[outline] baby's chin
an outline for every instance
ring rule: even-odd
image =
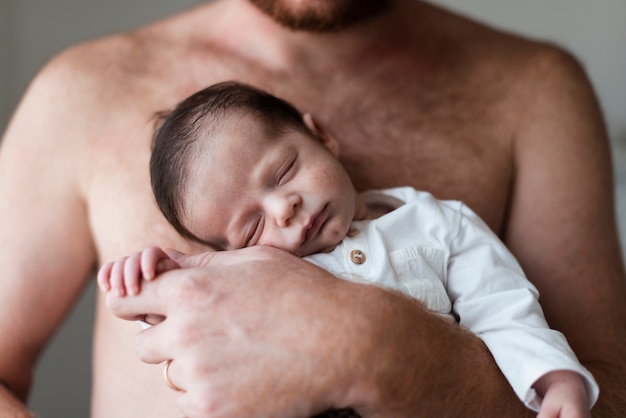
[[[340,227],[332,229],[332,238],[336,241],[332,243],[326,243],[316,242],[314,247],[306,248],[300,248],[300,252],[299,257],[305,257],[313,254],[320,253],[328,253],[333,251],[343,240],[347,236],[351,223],[347,223],[345,226],[343,225]],[[329,235],[326,235],[326,240],[329,240]]]
[[[303,257],[318,253],[329,253],[333,251],[341,242],[343,238],[330,245],[320,245],[315,248],[311,249],[307,249],[305,250],[307,251],[302,251],[302,255],[299,256]],[[345,237],[345,233],[343,236]]]

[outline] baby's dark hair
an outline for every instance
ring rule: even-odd
[[[267,137],[272,137],[293,129],[311,135],[311,132],[303,122],[302,114],[291,104],[264,91],[239,82],[229,81],[212,85],[192,95],[178,104],[172,111],[159,113],[157,127],[154,134],[150,167],[152,190],[159,208],[169,223],[185,238],[208,245],[182,224],[181,217],[185,210],[183,196],[190,172],[189,167],[198,152],[204,152],[207,148],[199,145],[211,139],[212,133],[219,129],[224,118],[242,118],[251,117],[259,122]]]

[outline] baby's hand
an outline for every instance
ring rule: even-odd
[[[549,373],[540,379],[538,390],[539,393],[545,393],[543,398],[537,418],[590,418],[591,416],[588,406],[588,397],[582,377],[577,373],[569,371],[557,371]]]
[[[158,274],[175,269],[180,268],[180,265],[175,261],[163,250],[157,247],[150,247],[142,251],[114,262],[107,263],[100,268],[97,277],[97,281],[100,288],[104,292],[112,290],[117,292],[118,296],[134,295],[139,293],[141,285],[141,279],[150,280],[154,279]]]

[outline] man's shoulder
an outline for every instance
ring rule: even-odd
[[[432,45],[433,62],[441,62],[449,83],[477,95],[487,95],[496,100],[505,95],[512,100],[507,103],[518,106],[520,100],[531,91],[540,90],[554,86],[553,81],[563,79],[578,83],[585,79],[584,71],[575,56],[562,45],[544,39],[534,38],[511,30],[505,27],[494,26],[459,12],[439,7],[431,4],[418,2],[414,15],[421,25],[414,25],[414,45],[420,55],[424,53],[424,39],[428,39],[428,45]]]
[[[504,29],[488,27],[483,27],[481,34],[475,40],[470,40],[471,44],[469,51],[475,55],[476,65],[483,65],[493,71],[493,76],[500,72],[499,78],[506,80],[508,85],[521,87],[525,90],[537,83],[537,87],[543,88],[542,82],[551,83],[554,78],[570,77],[579,78],[583,73],[582,67],[574,54],[564,46],[547,40],[534,38],[508,31]]]
[[[136,28],[84,41],[68,47],[57,54],[47,63],[37,76],[38,80],[52,78],[55,84],[70,76],[75,82],[91,82],[104,87],[110,91],[120,84],[126,90],[143,79],[153,80],[163,73],[163,68],[181,58],[182,52],[194,45],[193,38],[195,33],[193,28],[198,27],[197,20],[202,16],[206,16],[208,12],[197,10],[190,10],[152,22]]]
[[[141,108],[145,105],[169,95],[167,89],[175,83],[173,64],[168,64],[168,60],[174,61],[176,53],[170,46],[167,34],[148,27],[134,31],[116,34],[80,43],[67,48],[56,55],[43,67],[34,79],[27,95],[30,100],[44,103],[53,100],[62,107],[72,111],[75,117],[85,114],[93,121],[93,117],[104,117],[106,113]]]
[[[80,83],[108,84],[118,79],[131,76],[145,66],[145,59],[149,55],[151,47],[150,39],[140,32],[127,32],[80,43],[67,48],[56,55],[46,64],[38,75],[35,81],[47,81],[57,83],[64,83],[70,80],[73,85]],[[108,85],[109,90],[114,86]]]
[[[552,82],[554,78],[579,78],[585,74],[581,64],[572,52],[561,45],[552,42],[522,37],[505,33],[498,41],[494,49],[498,53],[493,55],[493,60],[508,71],[509,76],[518,78],[518,81],[529,82]]]
[[[461,13],[431,5],[427,5],[423,11],[429,20],[435,22],[430,25],[431,36],[441,39],[454,52],[477,65],[502,67],[515,74],[531,70],[540,70],[547,71],[554,70],[577,71],[579,65],[573,54],[563,46],[550,41],[525,35],[501,26],[495,26]]]
[[[555,102],[575,92],[581,92],[579,96],[586,95],[585,91],[589,91],[589,81],[583,66],[576,56],[564,46],[548,40],[534,38],[511,32],[506,29],[491,27],[475,21],[467,21],[460,37],[459,59],[456,66],[463,71],[453,73],[459,75],[463,86],[478,98],[483,97],[483,102],[508,120],[515,126],[526,126],[532,114],[545,111],[554,106]],[[535,110],[530,113],[525,110]]]

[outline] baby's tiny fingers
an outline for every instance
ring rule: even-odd
[[[158,271],[158,264],[159,260],[167,256],[160,247],[149,247],[144,250],[141,255],[141,270],[143,274],[144,279],[148,280],[152,280],[156,275]]]
[[[108,262],[103,265],[98,272],[97,277],[97,283],[101,291],[105,292],[110,290],[110,283],[109,283],[111,271],[114,263],[112,262]]]
[[[141,257],[141,253],[135,253],[127,258],[124,267],[124,277],[123,279],[125,288],[129,295],[134,295],[139,293],[139,289],[141,277],[140,263]]]
[[[114,263],[111,270],[109,283],[112,290],[116,291],[118,296],[126,296],[126,290],[124,284],[124,267],[127,257],[124,257]]]

